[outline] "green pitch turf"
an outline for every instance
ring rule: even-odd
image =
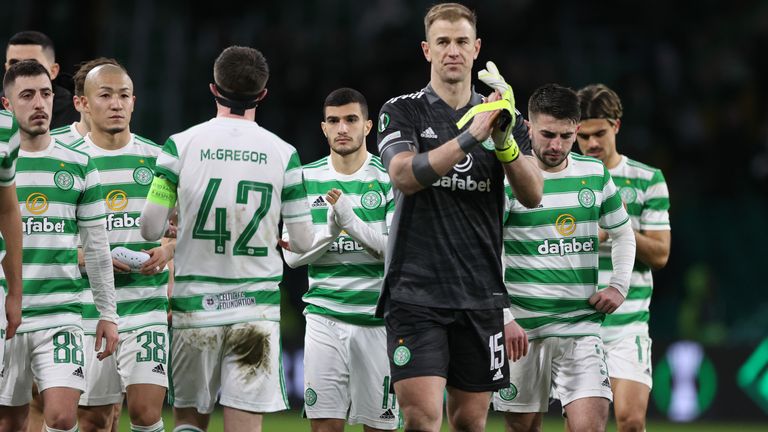
[[[650,421],[647,426],[647,431],[660,432],[727,432],[735,431],[742,432],[763,432],[768,430],[768,423],[717,423],[711,422],[707,423],[701,422],[681,424],[659,421]],[[265,416],[263,428],[264,432],[309,432],[309,421],[300,417],[298,411],[289,411],[287,412]],[[490,414],[486,431],[504,431],[502,417],[495,414]],[[543,430],[561,432],[563,428],[562,423],[557,417],[548,417],[544,420]],[[217,410],[211,417],[209,432],[219,432],[223,431],[221,411]],[[166,431],[170,432],[173,428],[173,421],[171,411],[167,410],[164,414],[164,420]],[[120,432],[130,432],[128,416],[124,409],[120,424]],[[346,431],[362,432],[362,426],[347,426]],[[615,425],[609,424],[608,431],[616,431]],[[442,430],[448,432],[448,427],[444,424]]]

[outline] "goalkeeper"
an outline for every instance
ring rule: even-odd
[[[389,234],[384,285],[377,311],[385,320],[391,376],[407,430],[440,430],[443,394],[447,388],[447,416],[453,430],[484,430],[491,392],[508,386],[507,356],[520,354],[505,351],[503,309],[509,305],[502,278],[501,245],[505,174],[521,202],[528,207],[538,206],[542,195],[542,178],[534,163],[520,153],[530,153],[528,130],[514,108],[513,93],[491,62],[479,77],[496,91],[486,100],[472,89],[472,64],[479,54],[480,41],[476,36],[476,19],[474,13],[458,3],[433,5],[425,17],[426,40],[420,45],[431,69],[430,84],[421,91],[391,99],[381,108],[378,123],[378,148],[395,190],[395,213]]]

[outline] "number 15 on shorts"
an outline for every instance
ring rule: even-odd
[[[490,359],[490,370],[497,370],[503,367],[505,363],[504,356],[503,333],[500,332],[496,334],[489,337]]]

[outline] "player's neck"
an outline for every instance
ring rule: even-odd
[[[359,170],[367,158],[367,153],[362,146],[361,149],[353,153],[343,156],[332,151],[331,154],[331,162],[334,170],[339,173],[346,175],[350,175],[353,174]]]
[[[617,152],[615,152],[608,158],[607,158],[603,161],[606,168],[611,169],[616,168],[614,167],[618,166],[622,159],[622,155]]]
[[[20,149],[24,151],[31,152],[39,152],[47,149],[52,142],[51,136],[48,132],[38,135],[31,135],[21,131],[20,134]]]
[[[558,165],[554,167],[549,166],[545,164],[542,160],[536,157],[536,163],[539,169],[542,171],[550,173],[556,173],[565,170],[568,166],[569,157],[567,157]]]
[[[430,84],[437,95],[448,105],[454,109],[457,110],[465,106],[469,103],[471,96],[471,79],[452,83],[448,83],[441,80],[435,75],[433,74]]]
[[[75,126],[76,131],[81,135],[79,136],[84,136],[90,131],[88,126],[86,122],[82,119],[76,123]]]
[[[244,120],[255,121],[255,108],[249,109],[245,111],[243,115],[232,114],[230,108],[224,106],[217,103],[217,111],[216,118],[221,117],[239,119]]]
[[[129,127],[124,130],[114,134],[95,129],[88,132],[91,140],[95,145],[105,150],[119,150],[128,144],[132,137]]]

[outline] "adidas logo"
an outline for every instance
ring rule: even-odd
[[[395,416],[391,409],[387,409],[384,413],[380,415],[380,419],[389,420],[394,420],[395,418]]]
[[[326,207],[327,205],[326,201],[324,200],[322,196],[319,196],[311,205],[312,208],[321,207]]]
[[[162,364],[158,364],[155,368],[152,369],[152,372],[157,373],[164,375],[166,375],[166,373]]]
[[[644,372],[646,375],[651,376],[651,372],[649,368],[646,368]],[[0,377],[2,377],[2,374],[0,374]]]
[[[602,386],[609,387],[611,387],[610,382],[608,378],[605,378],[603,382],[602,381]]]
[[[82,368],[83,367],[79,367],[71,374],[79,378],[84,378],[84,374]]]
[[[428,128],[421,132],[420,136],[423,138],[430,138],[434,139],[438,138],[436,134],[431,127],[428,127]]]
[[[502,372],[501,369],[497,369],[496,374],[493,376],[492,380],[494,381],[502,379],[504,377]]]
[[[3,378],[4,376],[5,369],[3,368],[1,372],[0,370],[0,378]]]

